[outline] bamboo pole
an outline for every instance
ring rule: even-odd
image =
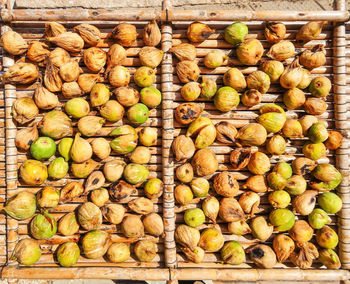
[[[232,268],[219,269],[207,268],[203,269],[199,268],[185,269],[171,269],[171,280],[194,280],[198,279],[198,275],[200,275],[200,279],[207,280],[237,281],[289,281],[293,278],[293,281],[326,281],[329,283],[336,281],[349,279],[349,271],[345,270],[330,270],[326,269],[304,270],[292,268],[280,269],[256,269],[252,268],[246,269],[234,269],[233,265]]]
[[[347,116],[346,72],[345,58],[346,54],[346,50],[345,27],[344,23],[336,23],[334,27],[333,34],[334,53],[333,62],[334,84],[334,98],[335,120],[336,129],[344,133],[348,133],[350,127]],[[349,160],[350,148],[348,137],[344,137],[342,145],[336,152],[336,165],[345,177],[337,190],[341,197],[345,204],[349,198],[350,193],[349,186]],[[350,268],[350,231],[343,228],[350,226],[350,219],[342,219],[342,223],[339,227],[338,231],[340,236],[341,242],[339,242],[339,253],[343,268],[348,269]],[[341,0],[337,0],[337,10],[345,10],[345,1]],[[343,218],[348,217],[347,211],[344,208],[338,215]]]
[[[206,11],[208,10],[184,10],[182,11],[179,10],[175,11],[168,11],[168,21],[230,21],[228,22],[237,21],[311,21],[319,21],[324,20],[341,22],[349,20],[349,13],[346,11],[337,10],[339,11],[288,11],[290,10],[282,11],[250,11],[228,10]]]
[[[134,267],[130,268],[124,267],[75,267],[71,268],[53,267],[42,267],[19,268],[12,266],[7,266],[3,268],[2,274],[2,278],[35,279],[117,279],[140,280],[169,280],[169,269],[149,268],[140,268]]]
[[[6,131],[5,130],[6,143],[6,200],[9,192],[17,189],[17,149],[15,145],[16,125],[12,119],[11,110],[13,102],[16,100],[16,86],[9,84],[4,84],[5,106],[5,123]],[[7,254],[8,258],[10,257],[18,239],[17,228],[18,230],[18,221],[7,216],[6,218],[7,220],[6,224],[7,224],[6,236]],[[5,71],[14,64],[14,60],[12,56],[4,52],[3,59],[3,67]],[[5,25],[1,27],[1,34],[2,34],[10,29],[9,27]]]
[[[162,25],[162,49],[165,53],[162,63],[162,108],[163,130],[162,137],[163,141],[162,152],[163,179],[165,188],[163,196],[164,202],[163,216],[165,225],[165,261],[167,267],[176,267],[176,246],[174,238],[175,224],[175,217],[174,185],[174,164],[171,159],[171,146],[174,136],[173,105],[175,93],[173,91],[173,80],[172,57],[171,53],[168,52],[172,45],[172,26],[167,22]],[[171,7],[171,4],[169,0],[163,1],[163,9],[168,11]]]
[[[318,21],[325,20],[339,22],[343,22],[349,20],[349,13],[346,11],[306,11],[302,12],[298,11],[252,11],[226,10],[209,11],[203,10],[193,10],[171,11],[166,9],[161,11],[153,10],[116,10],[94,9],[85,9],[78,8],[74,9],[15,9],[11,10],[7,9],[2,9],[0,15],[2,22],[25,21],[60,21],[64,22],[75,21],[116,21],[147,21],[155,19],[161,21],[232,21],[233,18],[236,21],[302,21],[313,20]]]

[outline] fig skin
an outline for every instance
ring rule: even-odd
[[[233,174],[226,171],[224,171],[215,176],[213,184],[214,189],[216,193],[225,197],[233,197],[237,195],[239,190],[239,186],[237,180],[235,179]]]
[[[195,173],[199,176],[204,176],[212,174],[218,169],[218,161],[215,153],[210,149],[204,148],[206,149],[201,149],[196,152],[192,160],[192,166],[194,170]]]

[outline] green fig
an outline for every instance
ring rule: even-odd
[[[104,104],[109,100],[110,96],[110,92],[107,86],[101,83],[96,83],[92,88],[90,94],[90,102],[92,107],[95,107],[100,106]]]
[[[38,242],[35,240],[28,238],[19,241],[16,245],[11,257],[11,260],[15,260],[24,265],[31,265],[38,261],[40,258],[42,253]]]
[[[293,175],[292,177],[287,180],[286,189],[287,192],[292,195],[299,195],[303,193],[306,190],[307,186],[306,180],[301,176],[299,175]]]
[[[246,24],[240,22],[236,22],[226,27],[224,31],[224,39],[229,43],[235,45],[239,44],[243,42],[245,38],[248,33],[248,28]]]
[[[308,130],[308,133],[307,133],[310,140],[315,143],[320,143],[326,141],[328,137],[328,132],[326,126],[321,122],[316,122],[318,123],[314,123]]]
[[[125,154],[131,152],[136,148],[138,139],[138,136],[134,128],[129,125],[123,125],[114,129],[110,134],[110,136],[112,136],[116,137],[110,143],[111,148],[116,152],[120,154]]]
[[[52,186],[46,186],[36,194],[36,198],[38,206],[41,208],[53,208],[57,207],[58,203],[60,199],[60,190]]]
[[[202,83],[200,84],[201,90],[201,97],[208,99],[212,98],[216,93],[217,91],[217,85],[215,80],[206,77],[202,77]]]
[[[319,252],[319,261],[329,269],[338,269],[341,267],[341,263],[339,258],[337,254],[334,250],[330,249],[324,249]]]
[[[330,214],[334,214],[340,211],[342,207],[342,201],[340,197],[337,194],[329,192],[325,192],[318,196],[318,203],[323,210]]]
[[[267,180],[269,187],[273,189],[274,190],[283,190],[285,187],[287,183],[287,180],[280,174],[276,172],[272,172],[267,176]]]
[[[316,240],[318,244],[319,245],[324,248],[330,249],[334,249],[337,245],[339,240],[337,234],[333,229],[326,225],[324,225],[321,229],[317,230],[316,235]]]
[[[58,145],[58,151],[63,158],[68,162],[71,159],[70,152],[74,139],[72,138],[63,138]]]
[[[240,243],[236,241],[230,241],[225,243],[220,252],[222,260],[226,263],[234,265],[238,265],[244,262],[245,262],[246,259],[244,250]]]
[[[156,72],[155,69],[149,68],[151,67],[142,66],[138,68],[134,74],[134,82],[140,87],[148,87],[152,85],[155,81],[155,76]]]
[[[56,252],[57,260],[61,266],[65,267],[69,267],[74,266],[77,262],[80,256],[80,250],[78,245],[74,242],[66,242],[59,246],[59,247]]]
[[[160,105],[162,98],[161,92],[157,89],[153,87],[145,87],[140,91],[141,101],[144,104],[148,107],[151,108],[155,108],[159,105]]]
[[[268,200],[272,207],[273,206],[275,208],[287,208],[291,200],[291,198],[288,192],[281,190],[277,190],[272,192],[271,192],[268,197]]]
[[[43,239],[49,239],[55,235],[57,231],[57,224],[55,219],[54,216],[50,214],[46,211],[44,211],[43,214],[38,214],[31,220],[30,227],[30,232],[33,237],[40,240]]]
[[[69,166],[68,162],[65,161],[63,157],[58,157],[51,161],[48,167],[48,174],[50,178],[55,179],[60,179],[65,177],[68,172],[69,168]]]
[[[191,181],[190,185],[193,192],[196,197],[204,197],[208,194],[210,186],[208,180],[204,178],[196,178]]]
[[[128,109],[127,113],[127,117],[130,122],[134,125],[139,125],[146,122],[149,116],[149,111],[146,105],[145,105],[141,103],[137,103]]]
[[[306,158],[308,158],[312,160],[317,160],[325,156],[326,154],[326,148],[324,144],[322,143],[316,143],[308,142],[303,145],[302,151]]]
[[[239,95],[236,90],[230,87],[227,86],[219,88],[214,98],[214,104],[217,109],[223,112],[225,112],[233,110],[237,107],[240,101]]]
[[[80,98],[73,98],[66,102],[65,106],[65,110],[68,114],[74,118],[78,119],[87,115],[90,111],[90,107],[88,102],[83,98],[82,98],[78,97]]]
[[[224,244],[224,238],[220,230],[219,230],[215,228],[207,228],[201,233],[200,238],[198,245],[200,247],[206,251],[211,252],[216,252],[220,250]]]
[[[260,41],[256,39],[250,39],[243,41],[237,48],[237,56],[240,62],[245,65],[256,65],[263,55],[264,49]]]
[[[154,179],[149,179],[145,184],[144,188],[145,194],[148,198],[152,199],[157,198],[161,196],[163,192],[164,186],[163,182],[160,179],[156,178],[152,178]]]
[[[284,162],[279,162],[274,166],[273,171],[274,172],[276,172],[282,175],[284,178],[289,179],[292,175],[293,173],[292,168],[288,163]]]
[[[331,221],[329,217],[325,211],[321,209],[317,208],[313,210],[308,217],[308,221],[311,227],[315,229],[320,229],[325,225]]]
[[[271,224],[276,228],[274,229],[281,232],[286,231],[292,228],[295,222],[295,217],[293,213],[290,210],[286,209],[275,209],[270,213],[269,218]]]
[[[8,199],[4,208],[4,211],[10,216],[15,219],[19,220],[23,220],[27,219],[31,217],[35,214],[36,208],[36,200],[35,195],[29,192],[23,191]]]
[[[126,181],[131,184],[138,184],[143,182],[147,180],[149,175],[149,170],[144,166],[139,164],[135,164],[131,163],[132,164],[128,164],[124,169],[124,173],[123,174]]]
[[[321,76],[314,78],[311,82],[309,86],[309,90],[312,95],[316,97],[326,97],[329,93],[331,89],[332,85],[330,80],[326,77],[324,76]]]
[[[312,174],[315,178],[324,182],[328,182],[336,180],[341,180],[343,176],[333,165],[329,164],[319,164],[312,172]]]
[[[194,208],[190,209],[187,209],[184,214],[184,220],[187,225],[193,227],[197,227],[202,225],[205,221],[205,216],[203,212],[200,208]]]
[[[47,168],[44,164],[39,161],[35,160],[27,160],[21,165],[20,170],[20,176],[25,183],[29,185],[39,185],[45,182],[48,176]]]
[[[39,137],[31,144],[30,149],[31,154],[35,160],[46,160],[48,159],[55,154],[56,150],[56,145],[53,139],[49,137]]]

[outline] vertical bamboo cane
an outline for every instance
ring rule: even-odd
[[[174,195],[174,166],[171,155],[171,146],[173,139],[173,132],[174,128],[173,117],[173,103],[175,95],[172,86],[173,79],[172,60],[172,55],[168,52],[172,45],[172,28],[169,22],[165,22],[162,26],[162,49],[165,53],[162,64],[161,89],[162,87],[162,118],[163,122],[162,143],[162,160],[164,187],[165,187],[163,196],[164,202],[163,216],[165,224],[165,258],[166,266],[171,268],[176,266],[176,245],[174,240],[175,222],[175,213],[174,206],[175,208]],[[165,0],[163,4],[163,8],[166,12],[171,6],[170,1]]]
[[[11,115],[11,110],[13,102],[16,100],[16,86],[9,84],[5,84],[4,88],[5,102],[5,128],[6,158],[6,200],[8,195],[8,191],[15,190],[17,189],[17,150],[15,145],[16,127]],[[17,231],[18,227],[18,221],[7,216],[6,215],[6,220],[7,225],[6,232],[7,258],[10,257],[16,244],[18,240],[18,235]],[[5,52],[4,51],[3,60],[3,67],[5,71],[14,64],[14,58]],[[2,34],[10,29],[8,26],[1,26],[1,34]]]
[[[339,253],[343,269],[350,269],[350,220],[348,214],[350,207],[349,172],[349,153],[350,155],[349,143],[347,134],[350,128],[347,115],[346,82],[346,69],[345,60],[346,50],[345,27],[344,23],[335,23],[333,32],[334,56],[333,62],[334,84],[334,98],[335,120],[336,129],[340,130],[344,134],[344,139],[341,147],[336,152],[336,165],[345,177],[337,190],[343,201],[343,208],[339,214],[338,220],[340,241],[339,244]],[[345,10],[345,0],[337,0],[337,10]]]

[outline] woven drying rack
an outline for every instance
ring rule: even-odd
[[[72,9],[10,9],[6,4],[0,12],[1,34],[10,28],[22,34],[27,39],[39,39],[46,21],[58,21],[70,28],[82,22],[88,22],[98,26],[104,35],[120,22],[132,22],[139,30],[149,21],[154,19],[161,23],[162,40],[161,47],[165,54],[162,64],[157,73],[156,84],[162,90],[163,100],[161,109],[151,112],[149,124],[158,128],[161,139],[152,152],[154,159],[151,166],[151,175],[163,178],[165,188],[163,196],[157,203],[158,213],[163,216],[165,227],[165,237],[158,242],[159,254],[153,262],[140,264],[134,260],[121,264],[113,264],[105,262],[80,261],[73,268],[62,268],[55,264],[51,252],[68,238],[57,236],[42,245],[44,252],[42,259],[35,265],[28,267],[21,266],[9,260],[15,245],[20,238],[28,234],[27,224],[0,214],[0,264],[3,264],[1,277],[11,279],[31,278],[36,279],[65,279],[92,278],[146,280],[165,280],[169,281],[206,279],[226,281],[231,280],[253,281],[262,280],[273,280],[336,281],[348,281],[350,277],[350,216],[349,158],[350,151],[349,138],[350,124],[348,114],[350,110],[350,90],[345,84],[350,82],[350,75],[346,75],[346,67],[350,65],[350,54],[346,57],[346,40],[350,41],[346,33],[345,21],[349,20],[344,0],[337,0],[337,9],[333,11],[302,12],[290,11],[174,11],[169,0],[163,0],[163,10],[145,10],[141,11]],[[261,35],[263,21],[283,21],[288,29],[295,30],[309,20],[328,20],[330,23],[321,35],[321,41],[326,45],[328,65],[316,72],[322,73],[331,78],[333,85],[333,92],[327,102],[328,108],[325,117],[330,128],[340,130],[345,138],[341,148],[327,156],[328,161],[335,164],[345,176],[337,190],[344,203],[343,209],[333,219],[332,225],[337,226],[340,239],[339,254],[343,267],[339,270],[320,269],[319,263],[306,271],[286,265],[279,266],[274,269],[257,269],[247,264],[237,267],[221,264],[215,255],[208,255],[202,264],[186,263],[183,256],[177,250],[174,238],[175,224],[183,221],[178,213],[185,209],[175,205],[173,190],[175,185],[174,170],[176,166],[170,149],[172,141],[183,129],[173,119],[173,111],[181,100],[179,93],[179,80],[174,72],[175,60],[168,51],[173,45],[185,41],[185,28],[192,21],[203,21],[214,27],[218,31],[215,35],[197,46],[197,55],[200,59],[212,48],[219,48],[226,51],[232,48],[223,41],[218,32],[233,21],[244,21],[257,36]],[[18,87],[7,84],[2,86],[4,97],[0,96],[0,127],[3,122],[6,128],[0,128],[0,201],[2,202],[25,188],[18,179],[17,174],[18,167],[26,157],[23,153],[17,152],[14,141],[17,127],[11,116],[11,108],[16,97],[32,95],[34,86]],[[227,119],[239,126],[254,119],[256,110],[237,109],[237,114],[219,114],[209,106],[206,106],[205,112],[214,120]],[[128,49],[129,69],[139,66],[137,55],[140,45],[138,40],[136,45]],[[213,145],[219,151],[220,169],[226,170],[226,159],[229,149]],[[199,61],[202,74],[216,78],[224,73],[226,67],[218,68],[213,71],[207,71]],[[2,56],[2,67],[4,72],[14,63],[14,58],[5,53]],[[67,210],[73,210],[78,203],[60,205],[58,211],[53,214],[58,217]],[[265,96],[267,101],[276,101],[276,92]],[[254,69],[246,67],[245,74],[251,73]],[[237,179],[244,180],[246,173],[242,173]],[[35,192],[39,188],[26,188]],[[106,225],[106,230],[113,230]],[[293,150],[288,157],[293,156]],[[229,236],[225,234],[227,241]]]

